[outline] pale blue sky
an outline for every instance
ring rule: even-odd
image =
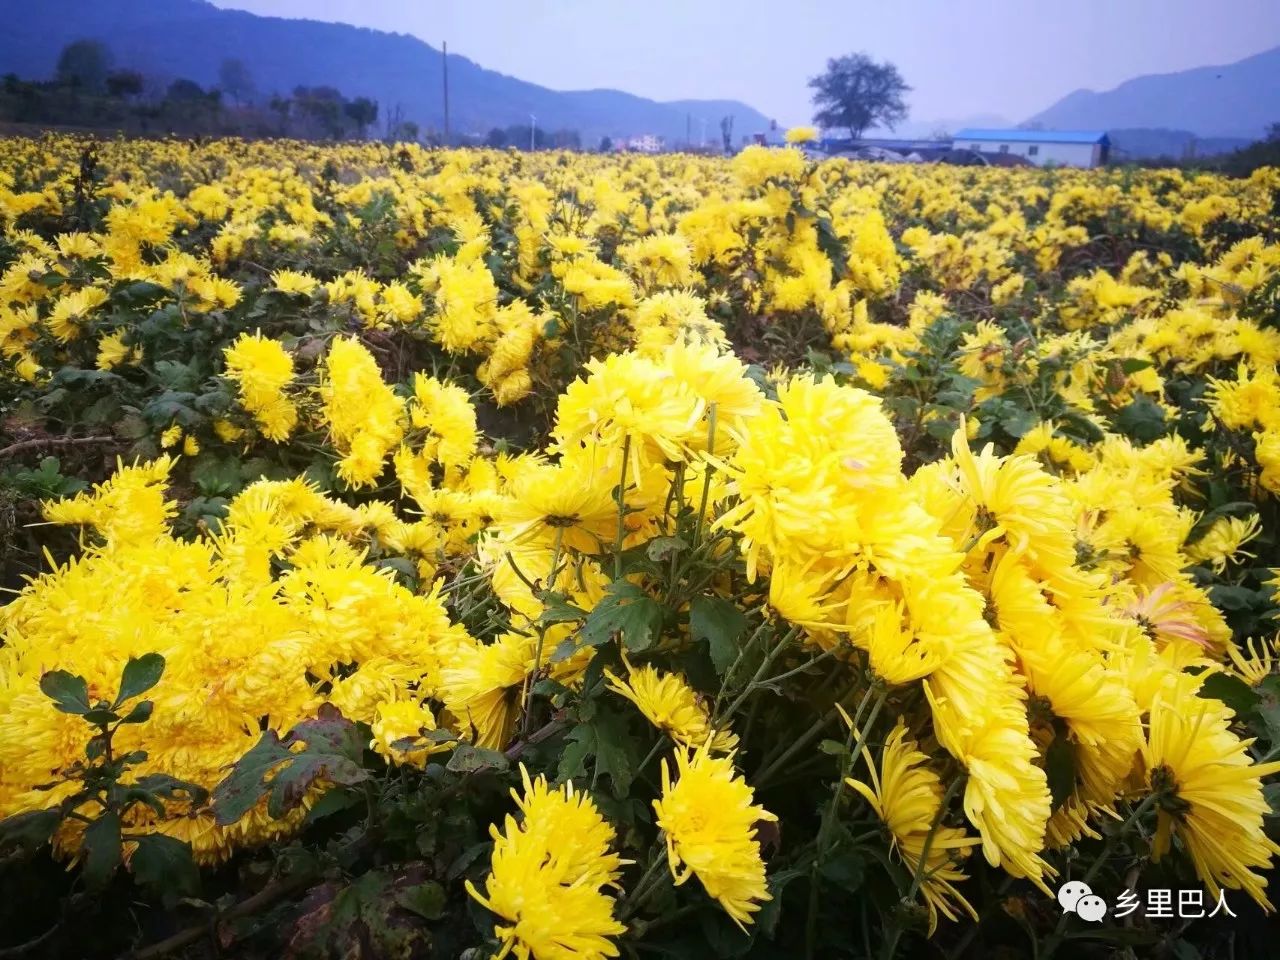
[[[484,66],[556,89],[611,87],[657,99],[738,98],[789,125],[809,120],[807,78],[821,70],[827,57],[860,50],[896,63],[914,90],[909,99],[913,121],[950,120],[991,113],[1019,122],[1077,88],[1108,89],[1135,75],[1231,62],[1280,44],[1280,0],[825,0],[631,0],[213,0],[218,4],[261,14],[329,20],[413,34],[439,48],[441,41]]]

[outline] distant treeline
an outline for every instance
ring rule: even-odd
[[[1120,163],[1132,162],[1138,166],[1149,168],[1174,168],[1210,170],[1236,176],[1247,176],[1260,167],[1271,166],[1280,167],[1280,123],[1272,123],[1263,139],[1231,151],[1214,156],[1165,156],[1142,158],[1131,161],[1116,158]]]
[[[422,130],[416,122],[404,118],[400,106],[382,111],[378,103],[366,97],[348,98],[332,86],[296,87],[290,95],[259,93],[249,68],[237,58],[222,61],[217,85],[206,88],[188,78],[162,79],[131,69],[116,69],[110,49],[98,40],[77,40],[63,49],[52,81],[29,81],[10,73],[0,78],[0,122],[39,126],[118,131],[132,135],[283,137],[324,140],[380,138],[443,145],[442,131]],[[530,125],[491,130],[485,143],[499,147],[580,149],[581,145],[577,130],[544,131]],[[480,137],[454,136],[450,143],[480,143]]]

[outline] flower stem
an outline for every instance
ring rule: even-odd
[[[762,789],[777,770],[797,753],[809,745],[831,721],[839,713],[834,706],[822,716],[796,740],[790,743],[776,759],[766,758],[763,768],[755,777],[757,789]],[[835,699],[837,704],[853,691],[856,686],[850,686]],[[860,710],[858,716],[855,716],[855,725],[860,714]]]
[[[538,674],[540,670],[546,634],[549,625],[541,622],[538,627],[533,668],[531,672],[526,678],[523,708],[522,735],[527,737],[532,719],[532,702]],[[549,591],[553,589],[557,578],[562,546],[564,527],[557,527],[554,542],[550,572],[543,589]]]
[[[807,960],[811,960],[815,955],[820,893],[820,870],[828,851],[829,836],[836,819],[846,780],[863,751],[871,730],[887,696],[887,690],[873,685],[864,694],[846,739],[846,756],[842,763],[833,799],[825,811],[816,842],[815,856],[811,869],[808,908],[806,923],[805,948]],[[876,698],[863,730],[859,731],[858,720],[873,694]],[[858,738],[854,744],[855,733]]]
[[[666,864],[665,852],[659,847],[650,864],[630,895],[621,904],[618,915],[620,920],[625,920],[637,913],[644,903],[657,888],[659,879]],[[660,832],[658,840],[659,845],[664,842]]]
[[[627,482],[627,472],[631,441],[631,437],[629,433],[624,440],[619,484],[617,494],[617,524],[614,551],[614,581],[620,580],[622,576],[622,547],[625,537],[625,493]]]
[[[708,505],[711,480],[714,472],[714,467],[709,458],[704,464],[704,475],[699,512],[695,523],[694,540],[695,548],[700,540],[702,527]],[[717,422],[717,407],[716,403],[711,403],[708,409],[708,457],[714,456],[714,445]]]
[[[1135,808],[1131,814],[1117,830],[1108,836],[1103,847],[1082,879],[1085,884],[1089,884],[1106,863],[1116,842],[1123,837],[1138,820],[1156,804],[1160,798],[1159,792],[1152,792]],[[1064,939],[1064,934],[1070,913],[1064,912],[1054,931],[1046,940],[1041,956],[1042,960],[1050,960]]]
[[[953,796],[965,780],[965,776],[956,776],[951,781],[934,817],[922,848],[917,866],[913,874],[912,883],[905,901],[913,902],[921,886],[925,880],[929,854],[934,838]],[[892,960],[903,932],[902,924],[895,921],[884,952],[885,960]]]

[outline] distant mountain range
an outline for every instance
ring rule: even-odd
[[[1229,65],[1200,67],[1175,73],[1146,75],[1132,79],[1109,91],[1077,90],[1029,120],[1051,129],[1096,129],[1111,130],[1141,128],[1191,132],[1201,138],[1262,138],[1269,124],[1280,121],[1280,46]]]
[[[85,38],[102,40],[113,52],[116,66],[172,79],[183,76],[206,86],[216,85],[221,62],[232,57],[245,61],[261,93],[287,93],[298,85],[335,87],[350,97],[365,96],[378,100],[385,114],[400,105],[404,118],[437,130],[443,127],[442,52],[415,37],[332,23],[258,16],[242,11],[220,9],[202,0],[0,0],[0,74],[12,72],[24,78],[51,78],[61,49],[70,41]],[[452,131],[483,134],[493,127],[528,123],[532,113],[540,130],[577,129],[587,145],[601,138],[652,134],[684,142],[687,128],[698,141],[706,119],[707,142],[718,142],[720,118],[733,115],[735,139],[769,129],[770,119],[739,101],[691,100],[663,103],[615,90],[556,91],[481,67],[464,56],[449,54],[450,117]]]
[[[439,131],[443,126],[442,52],[415,37],[326,22],[268,17],[218,8],[203,0],[0,0],[0,74],[12,72],[26,79],[51,78],[61,49],[74,39],[95,38],[110,46],[117,66],[167,80],[183,77],[213,87],[225,58],[245,61],[261,94],[288,93],[298,86],[334,86],[349,97],[367,96],[380,102],[384,118],[399,106],[402,118]],[[1262,136],[1269,124],[1280,120],[1280,47],[1232,64],[1134,78],[1107,92],[1076,91],[1026,122],[1048,128],[1110,130],[1117,147],[1134,157],[1217,153]],[[556,91],[481,67],[464,56],[449,55],[451,130],[483,135],[491,128],[527,123],[533,114],[540,130],[577,129],[588,146],[600,138],[655,134],[673,143],[687,139],[718,143],[720,118],[734,116],[734,140],[770,130],[770,120],[747,104],[732,100],[689,100],[658,102],[616,90]],[[1001,117],[989,115],[958,120],[907,121],[893,134],[873,130],[872,136],[926,137],[967,126],[996,127],[1011,125]]]

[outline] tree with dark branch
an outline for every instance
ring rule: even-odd
[[[140,96],[144,90],[145,80],[141,73],[133,70],[120,70],[110,73],[106,78],[106,89],[109,95],[116,98],[127,99]]]
[[[318,135],[336,140],[342,137],[345,99],[336,88],[328,86],[309,87],[297,86],[292,94],[297,113]]]
[[[862,52],[828,60],[825,74],[811,79],[808,85],[814,90],[812,101],[815,107],[814,122],[826,129],[845,128],[856,141],[869,128],[879,126],[891,130],[908,115],[903,96],[911,90],[893,64],[875,62]]]
[[[366,97],[358,97],[344,104],[343,111],[346,116],[356,126],[359,139],[365,139],[368,128],[377,121],[378,113],[378,103]]]
[[[252,75],[247,65],[240,58],[227,58],[222,61],[219,70],[219,87],[238,107],[252,100],[256,91]]]
[[[113,59],[109,49],[101,40],[83,39],[72,42],[64,47],[59,57],[56,68],[56,76],[59,83],[93,93],[100,93],[104,90]]]

